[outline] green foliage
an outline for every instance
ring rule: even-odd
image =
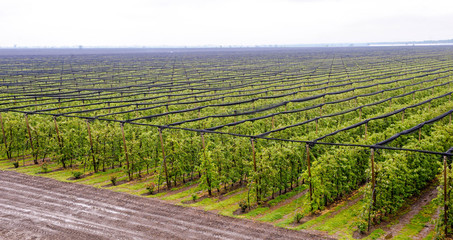
[[[304,216],[305,215],[299,212],[297,212],[294,217],[294,222],[296,223],[300,223],[301,219],[302,220]]]
[[[43,163],[41,166],[42,172],[45,173],[49,172],[50,171],[49,167],[47,163]]]
[[[112,185],[115,186],[116,186],[117,182],[117,176],[111,176],[110,179]]]
[[[194,192],[191,196],[192,201],[194,202],[198,199],[198,195],[195,193]]]
[[[75,180],[76,179],[80,179],[83,174],[83,173],[79,171],[75,171],[73,172],[72,173],[72,174]]]
[[[150,193],[148,194],[153,194],[155,188],[155,184],[152,182],[151,182],[145,185],[146,190]]]
[[[242,212],[245,212],[248,207],[249,209],[249,206],[246,200],[241,200],[238,204]]]

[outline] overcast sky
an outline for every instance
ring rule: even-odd
[[[0,0],[0,47],[49,46],[155,46],[250,45],[324,43],[367,42],[453,39],[453,0],[447,0],[250,0],[121,0]]]

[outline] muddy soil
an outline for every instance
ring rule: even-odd
[[[152,199],[124,194],[73,183],[67,183],[36,176],[30,176],[10,171],[0,171],[0,239],[322,239],[326,237],[302,231],[294,231],[275,227],[269,224],[222,216],[196,209],[172,205],[157,199]]]

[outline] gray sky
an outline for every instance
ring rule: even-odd
[[[0,0],[0,47],[23,46],[153,46],[249,45],[326,43],[396,41],[453,39],[453,0],[447,0],[250,0],[121,0]]]

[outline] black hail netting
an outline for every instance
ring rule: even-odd
[[[345,50],[339,49],[326,51],[318,49],[306,50],[238,50],[211,52],[189,50],[171,53],[165,50],[146,53],[132,52],[106,54],[99,52],[89,55],[46,55],[4,56],[0,61],[0,111],[104,121],[214,134],[227,134],[232,136],[307,143],[397,149],[383,146],[399,136],[416,130],[429,122],[422,123],[375,145],[368,145],[319,142],[325,138],[359,127],[371,121],[390,117],[409,109],[428,104],[437,99],[450,97],[453,92],[444,90],[451,85],[452,58],[444,52],[452,49],[419,49],[409,53],[405,50],[395,51],[384,48],[360,51],[356,49]],[[420,94],[427,94],[430,90],[439,94],[410,105],[399,104],[399,109],[385,112],[312,139],[267,137],[271,134],[286,131],[308,124],[360,111],[365,108]],[[247,133],[235,129],[272,119],[277,116],[284,118],[283,125],[274,126],[270,129],[264,127],[260,132]],[[312,113],[316,108],[325,111],[317,116]],[[354,101],[356,105],[351,107],[340,105]],[[309,114],[298,118],[290,117],[302,113]],[[335,110],[324,110],[328,106]],[[381,98],[380,95],[392,94]]]

